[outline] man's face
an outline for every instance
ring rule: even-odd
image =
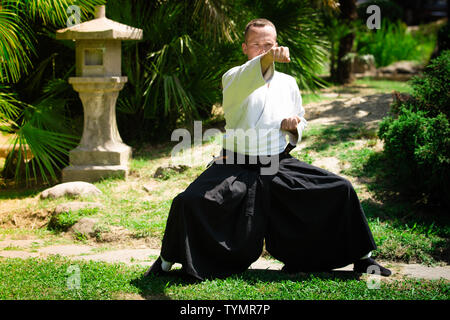
[[[246,42],[242,44],[243,53],[247,55],[249,60],[250,60],[257,56],[266,52],[270,49],[275,45],[277,45],[276,38],[276,32],[274,28],[267,25],[263,27],[258,27],[252,26],[248,31]]]

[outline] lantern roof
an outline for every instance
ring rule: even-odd
[[[138,40],[142,39],[143,33],[142,29],[135,28],[106,18],[105,11],[105,6],[97,6],[95,12],[95,19],[56,31],[56,39],[63,40],[94,40],[96,39],[100,40],[104,39],[123,40]]]

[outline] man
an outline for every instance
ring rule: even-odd
[[[289,272],[327,271],[354,263],[354,271],[362,273],[374,270],[385,276],[390,276],[391,272],[370,258],[370,251],[377,249],[355,191],[349,181],[332,173],[305,163],[289,155],[289,151],[301,140],[302,131],[306,126],[300,93],[294,77],[275,71],[275,63],[290,63],[289,49],[277,45],[275,25],[265,19],[256,19],[249,22],[245,30],[245,41],[242,45],[243,52],[249,58],[245,64],[231,69],[223,75],[223,106],[226,122],[222,154],[186,190],[175,197],[170,210],[162,243],[161,255],[145,275],[168,272],[174,262],[181,263],[185,272],[199,279],[227,276],[244,271],[259,258],[264,244],[271,255],[285,264],[282,270]]]

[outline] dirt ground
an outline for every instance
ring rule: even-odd
[[[364,124],[368,129],[372,129],[376,128],[381,119],[387,115],[391,103],[393,99],[391,94],[381,93],[369,93],[368,90],[361,90],[368,92],[360,96],[346,94],[338,96],[337,94],[327,94],[331,97],[336,96],[332,101],[312,103],[305,106],[305,117],[310,124]]]

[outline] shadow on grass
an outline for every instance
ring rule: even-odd
[[[213,122],[215,121],[203,121],[201,127],[202,132],[200,136],[199,132],[194,134],[194,129],[189,127],[178,129],[183,129],[187,130],[191,134],[184,137],[177,137],[175,141],[168,141],[163,143],[155,144],[145,144],[133,147],[133,159],[138,160],[155,160],[166,157],[170,157],[172,152],[176,146],[180,147],[179,143],[190,144],[192,148],[198,143],[195,139],[203,138],[201,142],[203,145],[211,142],[215,137],[209,137],[209,141],[205,135],[205,131],[212,129],[218,130],[222,133],[226,132],[224,128],[226,122],[222,121]],[[191,139],[187,141],[183,139]]]
[[[394,241],[399,241],[398,236],[403,238],[405,248],[398,250],[402,254],[406,254],[402,251],[408,247],[415,247],[414,251],[416,256],[412,259],[422,262],[425,257],[420,257],[421,253],[428,255],[437,262],[444,262],[450,265],[450,222],[448,218],[444,216],[431,214],[423,211],[404,200],[386,200],[381,204],[371,200],[362,200],[361,204],[367,218],[389,224],[389,228],[396,229],[395,234],[390,234],[394,231],[388,231],[390,235],[380,234],[381,238],[393,236],[398,238]],[[413,234],[422,235],[429,239],[431,235],[440,237],[440,239],[433,239],[429,245],[431,247],[420,247],[421,239],[417,237],[418,243],[408,238],[414,239]],[[393,259],[398,260],[404,262],[410,258],[406,257],[397,257]],[[392,258],[395,253],[389,252],[388,255]]]
[[[347,100],[336,100],[329,103],[331,108],[324,110],[319,113],[309,115],[307,120],[310,121],[320,118],[329,118],[329,124],[349,124],[356,123],[367,124],[371,122],[379,121],[388,114],[389,107],[392,102],[392,95],[388,93],[377,93],[375,94],[371,94],[358,97],[362,101],[356,103],[354,102],[349,105]]]
[[[169,156],[171,155],[171,150],[179,143],[175,141],[169,141],[169,142],[158,144],[157,145],[145,144],[141,146],[136,147],[133,151],[133,159],[137,159],[154,160]]]
[[[40,186],[36,186],[31,188],[13,187],[6,189],[0,189],[0,200],[15,199],[22,199],[36,196],[45,189],[51,187],[48,185],[42,185]]]
[[[422,199],[418,196],[417,191],[408,186],[404,186],[394,179],[392,170],[389,166],[386,156],[383,151],[372,153],[358,171],[353,172],[353,175],[360,179],[370,178],[366,183],[369,190],[374,193],[375,197],[383,202],[384,214],[380,217],[384,216],[393,218],[400,219],[405,223],[412,222],[417,222],[420,220],[428,220],[430,223],[439,224],[443,226],[450,226],[450,218],[448,215],[448,208],[443,204],[426,202],[426,199]],[[445,234],[446,236],[450,236],[450,234]]]
[[[304,135],[302,140],[306,142],[313,137],[315,141],[310,145],[304,148],[305,151],[311,150],[312,151],[319,152],[324,151],[334,146],[344,142],[352,141],[356,139],[360,139],[364,138],[368,139],[376,137],[376,131],[367,129],[364,125],[352,125],[329,125],[322,127],[314,128],[309,131],[305,131]]]
[[[434,260],[444,262],[450,265],[450,218],[448,214],[448,209],[441,205],[428,203],[406,188],[410,186],[403,186],[394,180],[392,170],[388,165],[388,162],[383,152],[376,152],[370,156],[361,168],[352,173],[357,179],[366,184],[369,191],[373,194],[376,201],[370,199],[361,201],[361,204],[368,219],[376,220],[382,222],[387,222],[390,228],[394,228],[397,237],[402,236],[405,246],[416,246],[414,240],[407,240],[407,238],[414,234],[427,237],[436,236],[440,238],[433,237],[432,243],[430,248],[422,248],[419,250],[425,250]]]
[[[133,279],[130,283],[134,286],[139,289],[140,295],[147,300],[170,300],[171,298],[165,294],[167,286],[180,285],[187,285],[200,283],[200,281],[192,277],[190,277],[181,270],[173,270],[164,275],[153,275],[146,276],[142,275],[141,277]]]
[[[339,270],[327,272],[317,272],[289,274],[282,271],[274,270],[249,269],[245,272],[220,279],[238,279],[245,282],[250,285],[260,282],[273,282],[294,281],[296,282],[309,281],[313,278],[324,280],[331,280],[338,279],[343,281],[360,280],[361,274],[351,271]],[[130,283],[134,286],[139,289],[140,295],[147,300],[168,300],[172,299],[166,293],[166,289],[171,286],[185,286],[202,283],[203,282],[190,276],[179,269],[168,272],[166,275],[152,275],[145,277],[143,274],[140,278],[133,279]],[[212,281],[215,279],[208,279]]]

